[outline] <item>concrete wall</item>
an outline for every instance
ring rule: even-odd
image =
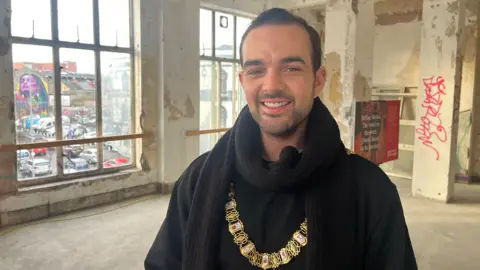
[[[420,44],[422,17],[422,0],[406,0],[402,1],[392,0],[382,0],[375,4],[376,23],[375,30],[375,43],[374,72],[373,82],[375,86],[384,84],[413,86],[417,87],[419,74]],[[462,140],[469,124],[469,115],[472,103],[475,64],[476,34],[476,9],[474,1],[469,1],[469,10],[466,30],[466,49],[464,62],[462,88],[461,92],[459,138],[457,142],[461,143],[459,151],[459,165],[458,172],[464,172],[459,168],[468,168],[468,160],[467,153],[470,146],[469,141],[470,132],[466,132],[466,137]],[[399,161],[394,161],[393,168],[396,173],[411,175],[413,162],[413,152],[401,151]],[[400,141],[404,143],[413,144],[414,132],[414,127],[401,127]],[[414,119],[415,113],[416,99],[405,99],[404,109],[406,113],[404,117]],[[410,89],[414,92],[418,89]]]

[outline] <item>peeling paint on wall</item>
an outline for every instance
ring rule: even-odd
[[[374,2],[374,7],[375,15],[385,14],[389,14],[402,13],[414,11],[420,11],[422,10],[423,0],[385,0],[381,1],[377,1],[375,4]]]
[[[371,90],[372,92],[371,86],[365,76],[364,77],[360,71],[359,70],[356,74],[354,84],[354,96],[357,102],[358,101],[363,101],[370,100],[370,96]]]
[[[352,0],[352,9],[355,14],[358,14],[359,9],[358,4],[358,0]]]
[[[447,37],[451,37],[455,35],[456,31],[456,23],[454,19],[452,19],[452,20],[447,27],[446,31],[445,29],[445,34]]]
[[[418,21],[422,21],[422,0],[386,0],[382,1],[379,1],[374,4],[374,10],[376,18],[376,25],[393,25],[399,23],[406,23],[418,20]]]
[[[326,96],[329,102],[333,105],[330,109],[335,117],[339,116],[339,111],[343,97],[341,78],[341,66],[340,55],[335,52],[331,52],[326,55],[326,60],[325,65],[327,69],[327,81],[329,81],[328,90],[328,96]]]
[[[450,3],[447,2],[447,11],[451,13],[458,13],[459,8],[459,4],[458,0]]]
[[[177,105],[178,101],[171,98],[171,93],[166,84],[165,86],[164,103],[164,108],[169,111],[168,121],[175,121],[179,120],[183,118],[193,118],[195,115],[195,109],[192,101],[189,95],[187,95],[187,97],[184,103],[185,108],[184,110],[180,109]]]
[[[382,14],[376,15],[376,17],[375,24],[384,26],[387,25],[393,25],[399,23],[406,23],[418,20],[419,21],[423,20],[422,19],[422,12],[420,11],[411,11],[407,12],[401,13],[386,14]]]

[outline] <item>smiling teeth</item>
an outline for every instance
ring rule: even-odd
[[[265,106],[273,108],[276,108],[287,105],[289,103],[287,102],[265,102],[265,104],[264,102]]]

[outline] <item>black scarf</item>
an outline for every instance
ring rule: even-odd
[[[338,267],[333,269],[347,269],[353,262],[351,256],[353,247],[352,212],[354,206],[353,191],[348,182],[348,170],[337,164],[345,164],[346,154],[336,122],[319,98],[316,98],[308,120],[303,153],[295,167],[285,166],[273,172],[267,168],[261,169],[262,159],[261,153],[262,145],[259,126],[253,119],[247,106],[241,112],[234,126],[218,142],[207,157],[200,172],[197,182],[187,225],[183,255],[183,270],[213,270],[215,264],[221,220],[224,216],[224,209],[232,173],[239,172],[244,180],[261,189],[275,190],[293,188],[303,188],[307,190],[305,196],[305,211],[308,222],[308,244],[306,248],[309,270],[328,269],[323,267]],[[345,261],[340,263],[332,261],[332,253],[342,253]],[[313,174],[322,175],[322,179],[311,179]],[[335,194],[331,191],[340,191],[344,194]],[[329,229],[334,225],[336,233]],[[342,245],[331,242],[342,241]],[[328,225],[321,220],[328,219]],[[322,232],[329,230],[328,235]]]

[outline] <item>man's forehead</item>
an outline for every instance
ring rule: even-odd
[[[254,29],[248,34],[243,45],[243,52],[244,60],[253,59],[273,60],[275,58],[283,58],[293,56],[297,56],[307,58],[310,56],[311,47],[308,34],[301,26],[295,25],[266,25]]]

